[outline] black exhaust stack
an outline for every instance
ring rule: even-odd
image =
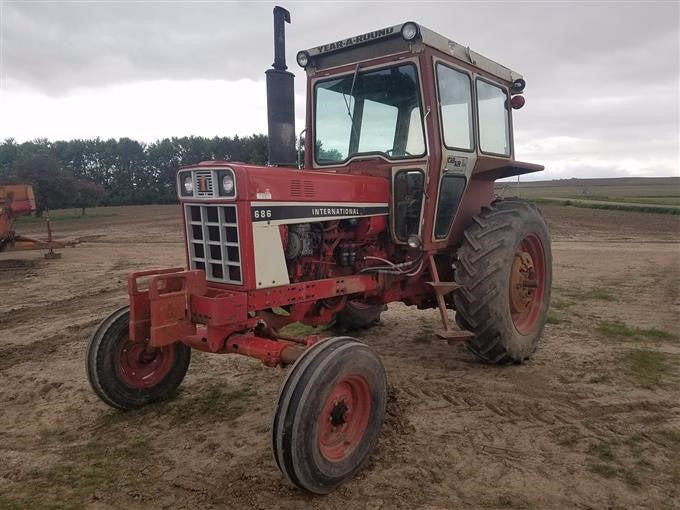
[[[272,68],[266,71],[268,126],[268,153],[269,165],[276,166],[297,166],[297,160],[295,142],[294,79],[294,74],[287,71],[285,52],[285,22],[290,23],[290,13],[279,5],[273,9],[274,21],[274,50],[275,56]]]

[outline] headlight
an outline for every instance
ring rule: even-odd
[[[233,173],[230,171],[222,171],[219,175],[220,196],[224,196],[231,197],[235,196],[235,181]]]
[[[419,29],[417,24],[413,22],[405,22],[401,29],[401,34],[403,38],[407,41],[411,41],[417,38],[419,34]]]
[[[307,52],[305,51],[301,51],[297,53],[296,59],[299,66],[303,68],[306,68],[309,63],[309,56]]]
[[[193,195],[194,188],[192,175],[190,173],[184,177],[183,180],[183,194],[186,195]]]

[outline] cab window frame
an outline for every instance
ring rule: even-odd
[[[505,158],[512,158],[514,151],[514,143],[512,125],[512,117],[510,105],[510,96],[508,88],[502,84],[478,75],[475,78],[475,88],[476,134],[478,141],[479,153],[490,156]],[[504,93],[505,97],[504,109],[506,113],[506,121],[505,125],[508,143],[508,152],[504,154],[484,150],[481,137],[481,124],[479,116],[479,102],[478,83],[483,82],[499,89]]]
[[[434,63],[435,75],[435,84],[439,118],[439,123],[441,142],[444,147],[450,151],[454,151],[470,153],[475,153],[478,147],[477,104],[477,97],[473,74],[468,70],[464,68],[458,67],[443,59],[437,58]],[[469,84],[469,94],[471,113],[469,121],[471,143],[471,148],[468,149],[447,145],[446,140],[444,124],[444,119],[439,81],[439,67],[440,65],[449,69],[467,76]]]
[[[415,172],[420,173],[424,184],[427,178],[427,173],[424,167],[417,166],[392,167],[390,179],[391,180],[390,201],[390,223],[391,236],[395,243],[405,245],[408,241],[408,232],[406,238],[400,237],[397,232],[397,223],[398,217],[397,213],[396,186],[398,176],[403,173]],[[426,206],[426,201],[425,188],[423,188],[423,193],[420,199],[420,207],[418,223],[418,229],[415,235],[422,236],[422,232],[423,226],[422,222],[424,210]]]
[[[468,185],[469,178],[465,174],[446,172],[442,172],[439,182],[436,205],[434,213],[432,232],[433,241],[436,242],[446,241],[450,235],[453,224]],[[450,218],[446,232],[441,236],[437,234],[437,228],[441,204],[442,192],[444,188],[444,182],[447,177],[450,178],[456,178],[463,181],[463,188],[458,200],[458,204]]]
[[[415,73],[415,87],[419,101],[417,106],[420,110],[420,125],[424,147],[422,153],[400,156],[391,156],[381,151],[360,152],[349,154],[344,160],[324,162],[318,161],[316,151],[317,123],[317,101],[318,85],[324,82],[354,75],[354,70],[322,77],[312,82],[312,120],[312,160],[315,168],[321,169],[346,165],[353,160],[379,157],[391,163],[400,164],[422,159],[427,157],[429,153],[424,105],[425,103],[422,81],[422,70],[417,59],[392,62],[387,62],[383,64],[359,69],[359,73],[385,70],[405,66],[413,66]]]

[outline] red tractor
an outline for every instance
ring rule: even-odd
[[[186,242],[186,267],[130,273],[128,281],[130,304],[107,317],[95,332],[88,347],[87,370],[92,388],[101,399],[115,408],[132,409],[170,397],[185,377],[192,349],[253,357],[272,367],[291,365],[274,409],[272,444],[277,464],[290,483],[315,493],[326,494],[354,476],[377,444],[386,408],[387,381],[381,360],[371,348],[348,336],[294,338],[280,334],[282,327],[295,321],[314,326],[334,323],[345,330],[372,326],[390,301],[440,310],[443,326],[440,336],[450,342],[464,341],[474,355],[491,364],[521,363],[534,353],[546,319],[551,289],[551,247],[545,220],[533,204],[515,199],[495,199],[494,180],[542,170],[542,166],[514,160],[512,111],[523,106],[525,82],[519,74],[412,21],[298,52],[297,61],[308,77],[304,159],[295,147],[293,74],[285,70],[284,23],[291,21],[286,9],[274,8],[275,62],[267,73],[269,165],[262,167],[231,161],[207,161],[178,169],[177,184]],[[458,328],[452,327],[448,310],[454,310]]]

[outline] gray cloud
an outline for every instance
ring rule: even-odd
[[[677,2],[603,3],[454,3],[399,2],[287,3],[293,23],[287,26],[289,67],[301,78],[303,74],[294,63],[296,50],[413,19],[522,73],[527,79],[527,106],[515,114],[515,124],[527,147],[532,140],[564,138],[587,141],[585,147],[606,146],[620,151],[678,161],[679,6]],[[57,98],[78,88],[160,79],[260,79],[272,60],[272,3],[194,3],[160,2],[32,3],[7,1],[3,4],[1,41],[3,89],[34,90]],[[297,80],[298,93],[305,91],[302,79]]]

